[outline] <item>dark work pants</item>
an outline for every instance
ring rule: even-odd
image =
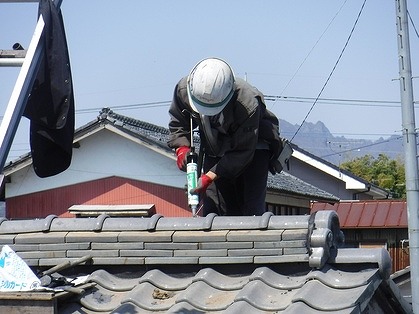
[[[220,178],[214,181],[208,188],[205,196],[203,200],[203,212],[205,216],[211,213],[216,213],[217,215],[236,216],[262,215],[266,211],[266,207],[265,203],[268,169],[270,154],[269,150],[256,150],[252,161],[240,175],[234,179]],[[203,168],[205,173],[218,162],[219,158],[205,156]]]

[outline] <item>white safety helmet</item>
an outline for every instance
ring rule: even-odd
[[[188,77],[187,84],[187,91],[190,105],[194,111],[202,115],[211,116],[220,113],[231,99],[234,92],[234,74],[230,66],[223,60],[216,58],[208,58],[201,61],[193,68]]]

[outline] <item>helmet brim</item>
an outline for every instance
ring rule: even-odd
[[[230,101],[234,93],[234,88],[230,93],[221,103],[211,104],[206,104],[193,97],[190,92],[189,88],[187,88],[187,91],[189,103],[193,111],[202,115],[209,116],[213,116],[219,114],[226,106]]]

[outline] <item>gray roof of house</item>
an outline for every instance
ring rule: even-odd
[[[348,249],[341,246],[344,240],[337,215],[334,211],[321,211],[311,215],[289,216],[277,216],[267,213],[261,216],[225,217],[210,215],[206,217],[168,218],[157,215],[147,218],[97,216],[90,218],[61,218],[53,216],[35,220],[0,220],[0,244],[9,246],[37,272],[45,272],[48,268],[65,263],[73,267],[62,271],[67,276],[89,274],[88,281],[78,295],[69,293],[59,301],[59,313],[303,313],[362,313],[372,309],[383,308],[389,313],[407,313],[410,309],[409,304],[401,298],[390,278],[391,262],[389,254],[385,249]],[[80,258],[87,262],[75,267]]]

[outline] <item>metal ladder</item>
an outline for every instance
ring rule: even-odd
[[[18,44],[13,45],[14,50],[1,50],[0,59],[0,67],[13,67],[20,66],[21,68],[10,98],[2,121],[0,127],[0,169],[3,169],[21,118],[25,108],[27,100],[33,86],[40,63],[44,49],[45,49],[43,41],[40,40],[42,36],[45,24],[42,15],[40,15],[32,37],[31,41],[27,50],[22,50]],[[6,3],[39,2],[35,0],[0,0],[0,3]],[[54,3],[58,9],[61,7],[62,0],[55,0]],[[0,182],[4,179],[1,176]]]

